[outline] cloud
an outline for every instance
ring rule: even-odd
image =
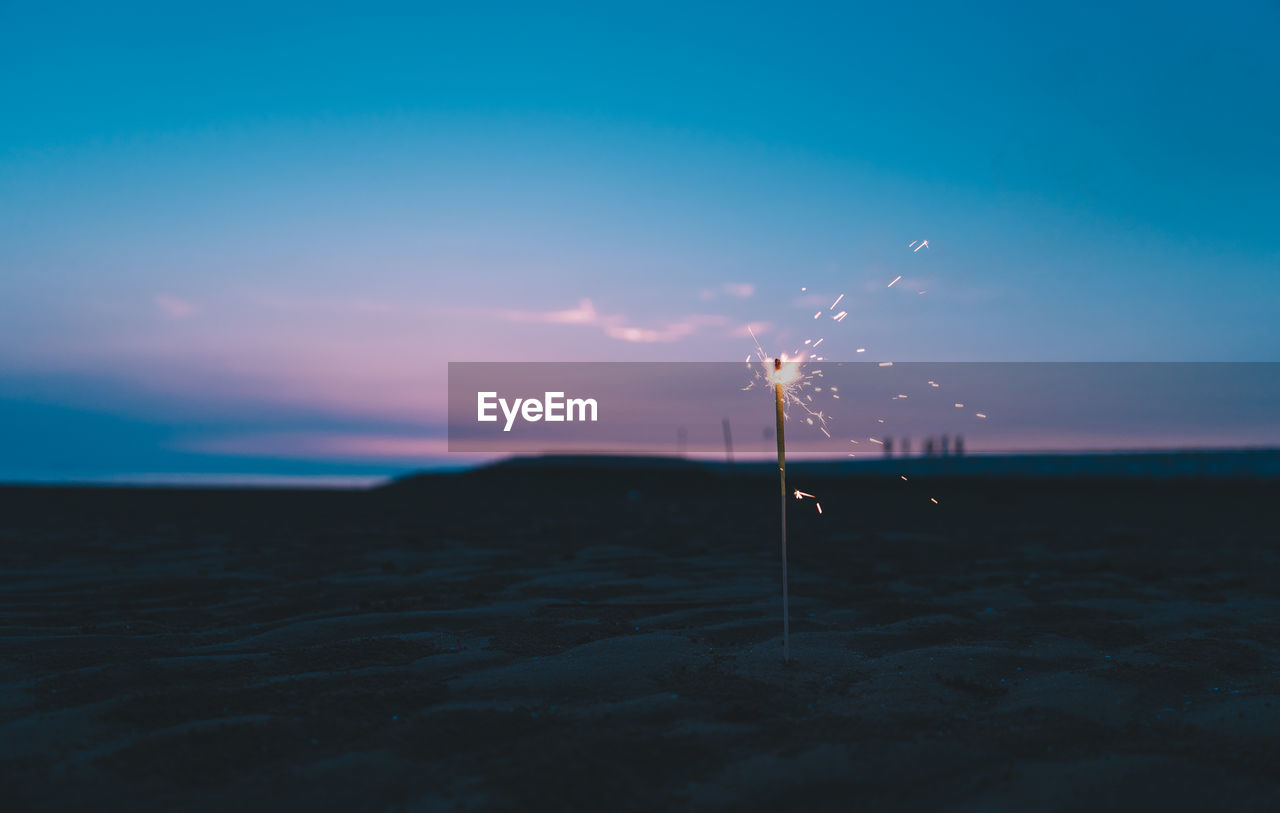
[[[725,283],[717,289],[704,289],[699,292],[699,298],[705,301],[712,301],[722,294],[738,298],[748,298],[754,295],[755,291],[755,285],[751,283]]]
[[[693,334],[702,327],[723,325],[727,319],[717,315],[694,314],[654,327],[634,326],[624,314],[603,314],[598,312],[591,300],[583,298],[575,308],[551,311],[532,311],[506,310],[499,314],[505,321],[589,326],[597,328],[610,338],[633,343],[656,343],[673,342]]]
[[[759,321],[755,322],[750,322],[733,328],[729,331],[728,335],[733,338],[750,338],[753,334],[757,337],[766,333],[772,329],[772,323]]]
[[[158,294],[153,297],[153,303],[160,312],[170,319],[182,319],[195,313],[198,309],[194,304],[184,299],[168,294]]]

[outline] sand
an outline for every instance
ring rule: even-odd
[[[698,466],[620,467],[544,464],[415,478],[372,492],[13,488],[0,489],[0,790],[11,809],[65,807],[276,809],[306,805],[360,809],[953,809],[1280,810],[1280,564],[1273,483],[1241,481],[914,479],[812,475],[794,463],[788,479],[821,497],[825,514],[791,503],[792,663],[782,663],[776,508],[770,477]]]

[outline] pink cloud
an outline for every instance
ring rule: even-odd
[[[704,289],[699,292],[699,298],[705,301],[711,301],[715,299],[722,293],[726,295],[741,298],[748,298],[754,295],[755,291],[755,285],[751,283],[725,283],[717,289]]]
[[[530,311],[508,310],[501,313],[501,318],[514,322],[581,325],[599,328],[610,338],[633,343],[654,343],[673,342],[689,336],[703,327],[719,325],[727,321],[724,317],[716,315],[695,314],[655,327],[642,327],[629,324],[629,319],[623,314],[601,314],[590,300],[584,297],[575,308],[552,311]]]
[[[757,337],[766,333],[774,327],[771,322],[751,322],[734,328],[729,331],[728,335],[733,338],[751,338],[753,334]]]
[[[181,319],[191,315],[197,311],[197,307],[191,302],[169,294],[158,294],[153,297],[153,303],[160,312],[170,319]]]

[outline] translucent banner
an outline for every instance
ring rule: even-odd
[[[784,402],[787,453],[845,457],[942,455],[1015,452],[1280,447],[1280,363],[890,363],[829,361],[782,364],[755,362],[600,363],[449,363],[448,450],[459,452],[764,456],[776,449],[775,414],[779,394]]]

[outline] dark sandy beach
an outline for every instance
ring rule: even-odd
[[[792,664],[782,664],[776,484],[771,475],[689,465],[507,465],[462,474],[422,476],[369,492],[10,487],[0,490],[0,792],[6,808],[357,809],[635,809],[1280,810],[1280,574],[1275,481],[1219,480],[927,478],[791,473],[792,483],[822,497],[822,517],[809,501],[791,504]]]

